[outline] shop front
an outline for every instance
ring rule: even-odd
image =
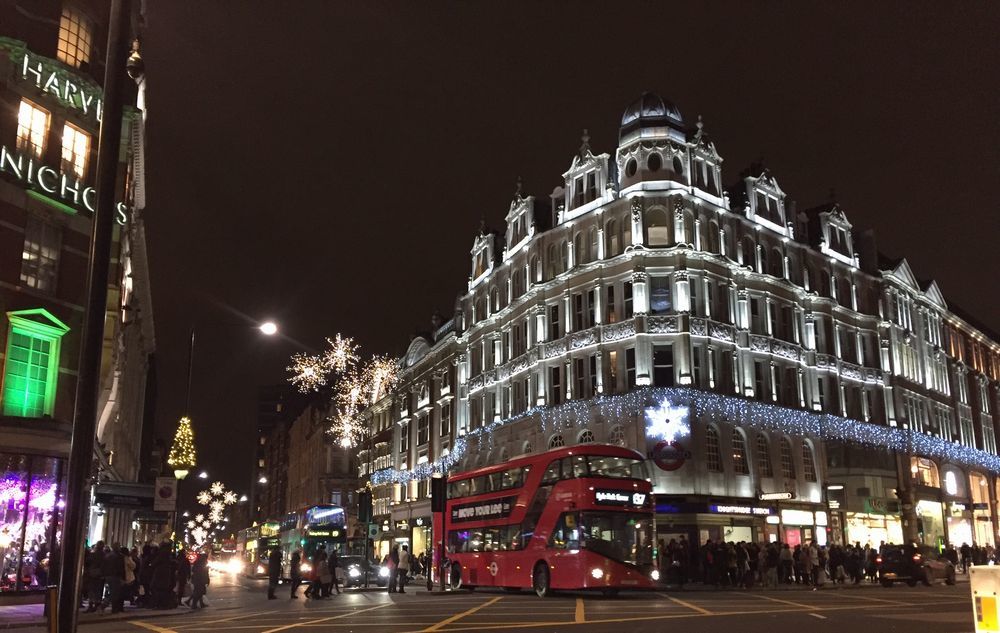
[[[893,544],[901,544],[903,540],[902,523],[898,516],[883,513],[869,512],[846,512],[844,521],[845,539],[846,544],[854,544],[869,545],[877,548],[881,543]]]
[[[972,514],[973,530],[973,538],[976,544],[983,545],[995,545],[995,532],[991,508],[990,489],[988,477],[976,472],[969,473],[971,502],[970,509]]]
[[[963,544],[967,544],[971,545],[975,541],[973,529],[973,513],[968,504],[955,502],[949,502],[945,504],[946,510],[947,540],[952,546],[959,548]]]
[[[411,526],[411,551],[414,556],[418,556],[422,553],[430,553],[432,548],[432,523],[430,515],[425,517],[416,517],[410,522]]]
[[[797,545],[804,545],[814,540],[818,546],[825,546],[827,542],[827,512],[822,510],[817,511],[794,508],[782,508],[779,514],[779,528],[780,540],[793,548]]]
[[[946,540],[945,525],[943,518],[944,508],[941,502],[928,499],[919,499],[914,507],[918,522],[918,531],[922,544],[937,547],[942,547]]]
[[[667,500],[662,498],[657,500],[657,540],[668,544],[671,539],[679,541],[682,536],[690,542],[701,545],[710,540],[714,542],[765,542],[769,517],[776,517],[776,508],[753,504],[746,500],[724,501],[705,503],[680,500]]]

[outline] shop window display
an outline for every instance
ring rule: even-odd
[[[27,591],[44,588],[49,582],[49,563],[57,529],[56,514],[60,506],[59,476],[60,460],[53,458],[6,454],[0,454],[0,592]]]

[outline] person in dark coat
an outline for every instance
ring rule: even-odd
[[[190,599],[185,599],[187,584],[191,577],[192,567],[187,555],[186,549],[181,549],[177,555],[177,588],[176,590],[179,603],[190,606]]]
[[[282,553],[280,547],[276,547],[271,550],[268,560],[268,577],[269,581],[268,588],[268,599],[277,599],[275,593],[281,577],[282,565]]]
[[[89,604],[86,612],[92,612],[96,611],[103,601],[104,585],[104,579],[102,573],[105,545],[103,541],[98,541],[87,554],[85,560],[85,566],[86,584]]]
[[[102,574],[104,583],[108,589],[108,602],[111,607],[112,613],[120,613],[123,609],[123,589],[125,573],[125,568],[120,546],[116,544],[105,552],[102,562]],[[103,602],[101,608],[102,613],[105,606]]]
[[[200,553],[191,570],[192,594],[190,600],[190,605],[191,609],[205,608],[204,596],[207,592],[207,588],[210,582],[208,566],[208,558],[206,553]]]
[[[390,569],[388,587],[388,592],[391,593],[397,592],[397,576],[399,572],[399,550],[398,546],[394,545],[390,552],[388,560],[388,565]]]
[[[331,586],[339,596],[340,592],[339,581],[337,577],[337,569],[339,566],[339,558],[336,547],[334,545],[328,555],[327,564],[330,576],[331,583],[325,587],[325,595],[329,596],[331,592]]]
[[[164,542],[159,546],[151,563],[152,570],[150,584],[152,598],[151,603],[152,608],[161,609],[174,609],[177,605],[174,590],[176,586],[176,563],[171,552],[172,547],[170,542]]]
[[[291,556],[290,565],[290,599],[298,599],[297,590],[302,581],[301,576],[301,550],[297,549]]]

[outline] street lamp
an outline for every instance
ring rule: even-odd
[[[258,329],[261,333],[267,336],[272,336],[278,333],[278,325],[272,321],[268,321],[261,324]]]
[[[200,479],[204,480],[208,479],[209,475],[206,471],[201,471],[198,476]]]

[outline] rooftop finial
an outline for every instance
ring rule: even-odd
[[[704,126],[702,115],[699,114],[698,117],[697,121],[696,126],[699,132],[701,132]]]
[[[479,231],[481,235],[486,235],[487,232],[485,215],[484,213],[481,217],[481,219]]]
[[[516,180],[516,184],[515,199],[519,199],[523,198],[522,191],[522,179],[519,175]]]
[[[582,143],[580,147],[579,154],[582,156],[591,151],[589,142],[591,137],[590,137],[588,129],[584,128],[581,138]]]

